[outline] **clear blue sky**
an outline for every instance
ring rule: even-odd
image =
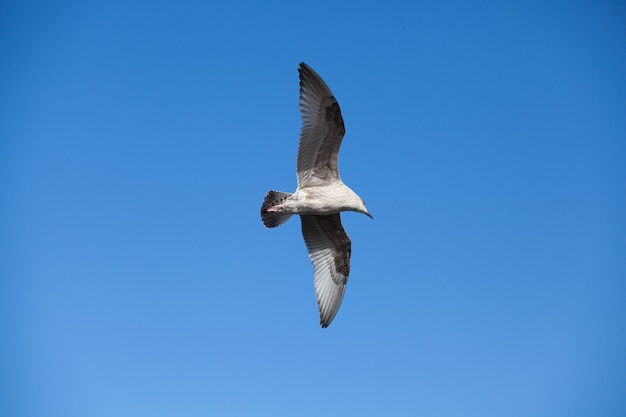
[[[0,14],[0,415],[13,417],[260,416],[395,416],[464,417],[625,416],[626,408],[626,4],[617,1],[441,2],[146,2],[126,1],[90,2],[2,2]],[[342,216],[353,243],[352,272],[342,307],[329,329],[319,328],[312,273],[297,218],[271,231],[261,225],[258,208],[267,189],[295,190],[295,160],[300,126],[297,65],[304,60],[324,78],[341,104],[347,130],[339,160],[343,180],[366,201],[374,220],[352,212]]]

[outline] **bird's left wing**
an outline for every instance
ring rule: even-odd
[[[317,302],[320,314],[320,325],[325,328],[332,322],[341,304],[350,270],[351,242],[341,223],[340,214],[319,216],[315,215],[301,215],[302,225],[302,231],[310,259],[314,267],[314,280]]]

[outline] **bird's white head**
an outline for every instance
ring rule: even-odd
[[[372,219],[373,219],[373,216],[368,211],[364,202],[360,197],[359,199],[360,203],[359,205],[359,209],[355,211],[365,214]]]
[[[350,207],[347,208],[348,210],[357,212],[362,213],[373,219],[372,215],[371,215],[367,209],[364,201],[353,191],[350,188],[346,187],[348,191],[349,196],[348,200],[350,201]]]

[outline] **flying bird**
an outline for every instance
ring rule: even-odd
[[[300,63],[299,71],[300,85],[300,109],[302,120],[296,167],[298,184],[295,193],[272,191],[267,192],[260,210],[262,222],[268,228],[278,227],[295,214],[301,216],[302,232],[309,256],[314,268],[314,283],[320,316],[320,323],[323,328],[328,327],[336,315],[343,298],[350,270],[351,242],[341,223],[340,211],[353,211],[365,214],[372,218],[361,198],[341,181],[338,169],[338,153],[345,131],[344,124],[339,105],[329,88],[319,75],[304,63]]]

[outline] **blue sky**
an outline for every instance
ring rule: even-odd
[[[619,2],[285,2],[23,2],[0,4],[0,368],[0,414],[8,416],[375,416],[617,416],[626,414],[626,64],[626,6]],[[295,160],[300,126],[297,65],[304,60],[325,79],[340,103],[347,129],[339,162],[343,180],[365,200],[375,220],[350,212],[341,217],[353,244],[351,277],[341,309],[329,329],[319,328],[312,273],[297,218],[271,231],[261,225],[258,208],[267,189],[295,190]]]

